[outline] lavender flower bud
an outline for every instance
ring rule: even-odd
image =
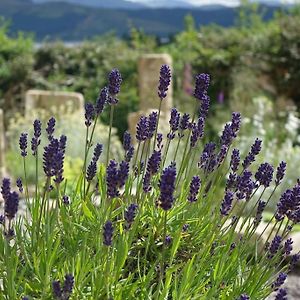
[[[27,155],[27,142],[28,134],[26,133],[21,133],[19,140],[19,146],[21,151],[21,155],[22,157],[26,157]]]
[[[138,207],[138,205],[136,204],[130,204],[124,214],[124,218],[126,222],[126,229],[129,230],[131,226],[134,221],[136,215],[136,211]]]
[[[216,157],[218,167],[222,164],[226,156],[228,149],[228,147],[226,145],[222,145],[220,150],[217,156],[217,159]]]
[[[129,150],[125,153],[125,161],[129,163],[131,160],[134,154],[134,146],[130,146]]]
[[[141,116],[139,122],[137,123],[136,130],[136,137],[137,141],[141,142],[147,140],[147,139],[149,135],[149,120],[147,117],[143,116]]]
[[[236,300],[250,300],[250,298],[247,294],[243,294]]]
[[[203,73],[196,76],[194,96],[199,100],[204,101],[207,96],[207,92],[210,82],[210,75],[208,74]]]
[[[193,177],[190,184],[190,189],[188,197],[188,201],[191,202],[196,202],[200,187],[201,183],[201,180],[199,176],[193,176]]]
[[[63,288],[63,295],[64,295],[63,299],[68,300],[70,297],[72,293],[74,285],[74,276],[71,274],[66,274]]]
[[[286,164],[287,166],[286,162],[282,161],[277,168],[277,170],[275,184],[278,185],[280,184],[285,174],[286,170]]]
[[[179,126],[180,116],[180,114],[176,108],[172,108],[169,122],[170,126],[170,130],[174,132],[178,130]]]
[[[231,157],[230,165],[231,169],[233,172],[237,172],[238,168],[239,168],[240,160],[240,153],[238,149],[233,149]]]
[[[108,102],[109,95],[108,92],[108,88],[106,87],[104,87],[101,91],[96,101],[96,103],[94,109],[96,114],[98,115],[102,113],[104,109],[105,104]]]
[[[154,150],[154,151],[150,157],[147,164],[147,170],[151,176],[157,173],[160,167],[161,161],[161,150]]]
[[[220,213],[224,216],[228,215],[232,207],[232,205],[234,193],[230,191],[227,191],[225,194],[225,195],[221,204]]]
[[[70,204],[70,201],[68,196],[66,195],[65,194],[62,198],[62,200],[63,204],[68,205]]]
[[[261,150],[261,147],[262,141],[258,139],[256,139],[254,143],[251,147],[251,149],[248,154],[244,160],[242,164],[244,168],[248,168],[251,164],[251,163],[255,161],[255,156],[257,156]]]
[[[41,121],[39,120],[35,120],[33,124],[34,129],[34,133],[31,142],[31,146],[32,154],[35,156],[37,153],[38,146],[39,146],[41,142],[40,138],[41,134]]]
[[[300,254],[298,253],[293,255],[292,255],[289,268],[291,270],[297,265],[300,259]]]
[[[257,172],[256,171],[255,177],[258,182],[265,187],[269,187],[270,184],[273,178],[273,174],[274,170],[273,166],[272,166],[268,163],[264,163],[260,165]]]
[[[122,79],[121,74],[118,69],[114,69],[110,72],[109,76],[108,81],[109,79],[109,84],[108,89],[110,94],[113,96],[117,95],[120,91],[121,83],[122,83]]]
[[[127,179],[129,174],[129,163],[125,161],[122,161],[120,164],[118,172],[118,187],[121,188],[125,185]]]
[[[180,122],[179,127],[180,131],[178,135],[180,139],[181,138],[185,136],[184,135],[183,131],[187,129],[188,129],[189,122],[190,116],[189,114],[185,113],[184,113],[180,120]]]
[[[183,233],[184,232],[187,232],[189,228],[189,224],[184,224],[182,228]]]
[[[278,251],[281,245],[282,239],[282,237],[277,235],[276,235],[272,241],[270,247],[269,246],[269,251],[268,258],[270,259],[274,257],[274,256]]]
[[[3,178],[2,182],[1,191],[1,192],[4,202],[8,201],[9,198],[11,193],[11,188],[10,179],[8,178]]]
[[[52,117],[48,120],[46,130],[48,136],[48,140],[51,141],[53,137],[53,134],[55,130],[55,127],[56,121],[54,117]]]
[[[160,74],[158,90],[158,95],[161,100],[163,100],[165,97],[166,99],[168,89],[171,81],[171,71],[169,66],[167,65],[162,65],[160,69]]]
[[[163,146],[162,142],[163,138],[163,135],[160,133],[158,133],[157,136],[157,148],[160,150],[162,150]]]
[[[279,288],[279,290],[275,297],[275,300],[288,300],[287,296],[286,298],[287,294],[286,290],[281,288],[280,290]]]
[[[88,182],[91,182],[95,176],[97,172],[97,164],[96,162],[92,160],[88,166],[87,169],[86,174],[86,178]]]
[[[23,187],[21,178],[17,178],[16,183],[16,184],[18,188],[20,193],[23,193]]]
[[[173,194],[175,189],[176,173],[176,165],[175,163],[171,163],[171,165],[165,168],[162,173],[159,183],[160,194],[159,199],[159,205],[163,210],[167,210],[171,209],[175,199],[174,198]]]
[[[292,238],[288,238],[290,239],[287,239],[284,245],[284,251],[285,255],[290,255],[293,249],[293,245],[292,247],[293,242]]]
[[[206,117],[207,117],[210,105],[210,98],[207,94],[203,99],[201,104],[199,114],[201,118],[206,119]]]
[[[98,143],[97,143],[94,149],[94,151],[92,161],[97,162],[98,162],[99,159],[102,153],[103,149],[103,145]]]
[[[256,226],[261,222],[262,218],[262,214],[266,206],[266,202],[262,201],[259,201],[257,210],[255,219],[254,220],[254,225]]]
[[[126,130],[123,136],[123,147],[125,151],[129,151],[131,144],[131,136],[129,132],[127,131]]]
[[[165,241],[164,242],[166,246],[168,246],[172,243],[172,239],[170,235],[168,235],[165,237]]]
[[[287,274],[282,272],[280,272],[278,276],[274,282],[273,282],[271,286],[275,291],[279,289],[278,288],[282,286],[284,283],[287,277]]]
[[[103,244],[106,246],[111,246],[112,244],[112,239],[114,230],[113,225],[111,221],[108,221],[104,224],[103,229]]]
[[[53,295],[55,299],[61,299],[62,295],[62,290],[61,288],[60,281],[53,281],[52,283],[52,287]]]
[[[146,172],[143,179],[143,191],[146,193],[150,192],[152,188],[151,188],[150,184],[151,178],[151,174],[148,172]]]
[[[150,140],[153,136],[156,130],[158,117],[158,113],[157,112],[153,112],[149,114],[148,120],[149,128],[148,137]]]
[[[92,122],[93,121],[95,116],[95,112],[94,107],[92,103],[87,102],[85,105],[85,124],[87,127],[91,126]]]
[[[107,167],[106,176],[107,190],[107,194],[110,198],[114,198],[119,196],[118,185],[118,165],[116,161],[112,160],[110,160],[109,164]]]
[[[11,192],[7,200],[4,205],[4,209],[6,217],[10,220],[14,218],[18,210],[19,201],[19,197],[17,193],[15,192]]]

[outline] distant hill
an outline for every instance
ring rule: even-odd
[[[39,4],[35,4],[27,0],[0,0],[0,12],[6,19],[11,20],[11,35],[20,30],[29,32],[33,32],[37,40],[41,40],[45,38],[52,39],[60,39],[72,41],[85,39],[96,35],[100,35],[112,31],[121,36],[128,35],[131,25],[141,28],[147,33],[163,37],[169,36],[183,29],[183,25],[184,16],[191,14],[194,18],[197,26],[214,23],[223,26],[230,26],[234,24],[234,20],[238,11],[234,8],[219,6],[208,7],[188,9],[189,8],[160,8],[152,9],[148,8],[134,9],[120,9],[94,8],[63,2],[48,2]],[[279,7],[271,6],[265,6],[266,13],[264,18],[268,19],[271,18],[274,12]]]

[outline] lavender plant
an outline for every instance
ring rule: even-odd
[[[136,129],[137,147],[133,145],[130,134],[125,132],[123,143],[125,153],[121,162],[110,156],[109,151],[111,128],[105,141],[94,141],[95,128],[101,113],[109,105],[112,127],[114,109],[122,99],[117,99],[122,81],[120,72],[115,69],[109,74],[108,87],[103,87],[95,105],[87,102],[84,123],[86,129],[84,161],[77,183],[70,187],[64,178],[64,164],[67,139],[66,135],[56,136],[54,118],[50,119],[46,126],[48,141],[43,150],[41,144],[41,122],[35,120],[31,146],[37,168],[41,157],[44,176],[39,176],[37,171],[34,196],[29,198],[26,176],[26,163],[29,156],[27,134],[22,132],[20,139],[20,151],[24,164],[24,178],[18,178],[16,184],[19,192],[15,191],[8,177],[2,180],[1,193],[4,200],[4,213],[0,217],[2,232],[0,239],[0,294],[3,299],[211,299],[266,299],[274,290],[277,294],[276,299],[286,299],[286,291],[282,288],[288,273],[299,261],[300,255],[295,253],[288,264],[284,261],[292,252],[293,241],[288,236],[294,225],[300,221],[300,181],[281,195],[273,217],[274,221],[266,225],[267,239],[255,232],[261,221],[261,214],[274,193],[265,199],[264,190],[274,190],[283,182],[286,166],[283,161],[275,171],[272,165],[264,163],[256,170],[251,169],[262,147],[262,141],[256,139],[247,155],[242,159],[238,148],[230,149],[241,127],[241,115],[233,112],[231,121],[225,125],[219,141],[204,143],[203,138],[210,100],[208,93],[210,76],[202,73],[195,78],[195,115],[182,114],[173,108],[170,115],[170,132],[164,136],[158,130],[161,103],[165,100],[171,78],[171,72],[169,66],[161,66],[158,88],[158,111],[141,117]],[[26,204],[26,215],[17,216],[19,203],[24,200]],[[172,162],[168,164],[166,158],[173,143],[176,150]],[[106,153],[105,164],[99,162],[103,149]],[[182,157],[177,150],[180,146],[184,149]],[[222,196],[215,193],[223,187]],[[258,200],[253,196],[259,192]],[[224,162],[228,159],[230,167]],[[246,209],[250,204],[251,210]]]

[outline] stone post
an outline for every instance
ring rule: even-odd
[[[138,76],[139,98],[139,111],[134,113],[129,114],[128,118],[129,128],[130,133],[135,137],[135,130],[136,124],[139,119],[141,115],[147,115],[154,110],[158,110],[160,100],[158,96],[158,91],[159,77],[160,67],[164,64],[169,65],[172,71],[172,59],[170,55],[166,54],[147,54],[140,57],[138,64]],[[170,110],[173,106],[173,101],[172,94],[173,96],[172,80],[169,89],[167,93],[167,97],[163,100],[161,109],[160,122],[160,130],[167,130],[169,125],[163,126],[168,122]]]

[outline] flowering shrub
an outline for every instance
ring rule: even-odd
[[[194,95],[196,99],[194,116],[182,115],[174,108],[170,115],[170,131],[165,137],[157,130],[160,117],[160,107],[166,96],[171,78],[170,68],[164,64],[160,71],[158,91],[158,112],[154,111],[148,116],[142,116],[137,125],[136,132],[137,146],[133,146],[130,134],[125,132],[123,144],[125,153],[121,162],[110,156],[111,129],[122,81],[119,71],[115,69],[109,75],[108,86],[102,89],[95,105],[87,103],[85,109],[85,127],[86,131],[84,161],[77,183],[66,193],[67,183],[64,179],[64,161],[68,138],[64,134],[56,138],[54,118],[49,119],[46,128],[48,141],[42,155],[45,182],[42,189],[38,184],[41,179],[37,170],[35,196],[29,200],[26,170],[28,156],[32,152],[38,169],[41,144],[41,122],[35,120],[31,141],[26,133],[20,135],[19,145],[24,167],[24,177],[17,181],[18,192],[12,190],[12,182],[6,178],[2,182],[1,192],[4,200],[4,215],[0,217],[4,229],[0,239],[0,293],[9,299],[134,299],[264,299],[273,291],[278,291],[277,299],[286,299],[286,291],[280,288],[286,279],[287,273],[299,260],[299,254],[293,255],[289,265],[283,265],[284,259],[291,254],[293,241],[286,238],[294,225],[300,221],[300,181],[282,194],[273,217],[276,222],[262,249],[257,247],[262,238],[254,235],[264,209],[271,197],[264,199],[265,190],[278,188],[284,178],[286,166],[285,162],[281,162],[275,171],[269,163],[262,163],[254,174],[249,169],[261,150],[262,140],[256,139],[244,159],[240,157],[239,149],[230,149],[240,129],[241,115],[233,112],[231,121],[225,125],[219,141],[202,144],[210,100],[208,93],[210,76],[202,73],[196,77]],[[93,138],[97,122],[105,106],[110,108],[109,139],[102,144],[94,143]],[[184,149],[181,156],[175,151],[173,161],[166,164],[166,158],[169,147],[174,141]],[[25,199],[27,206],[26,216],[16,218],[21,194]],[[221,198],[215,191],[226,179],[226,186]],[[257,201],[253,205],[253,197],[261,186],[263,189]],[[242,218],[245,209],[251,202],[253,209]],[[50,198],[52,189],[56,191],[54,200]],[[104,155],[104,163],[99,165],[99,158]],[[226,159],[230,159],[229,168],[224,163]]]

